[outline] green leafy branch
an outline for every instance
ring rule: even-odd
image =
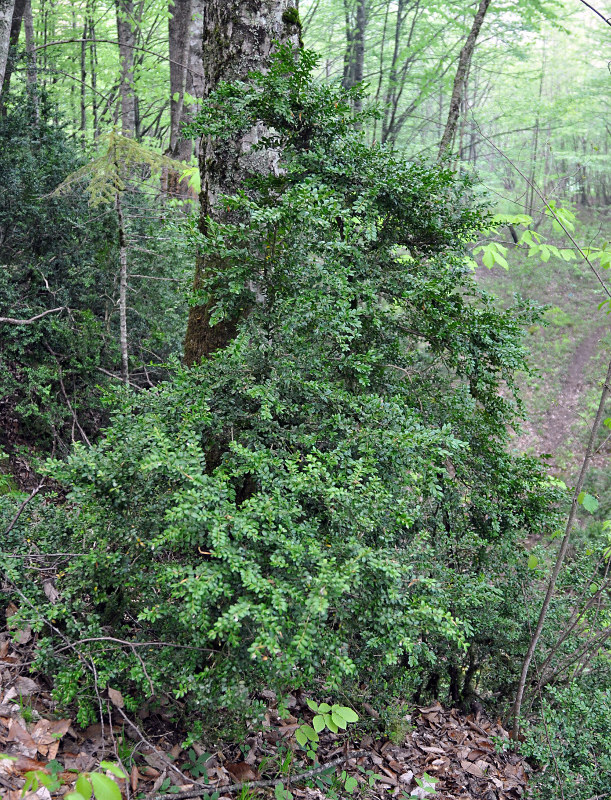
[[[122,800],[122,795],[119,787],[113,779],[100,772],[84,772],[79,774],[76,780],[74,791],[65,794],[65,800],[89,800],[93,797],[97,800]],[[56,791],[62,786],[55,773],[49,774],[40,770],[25,772],[25,782],[22,792],[22,797],[31,792],[37,792],[40,787],[44,787],[50,792]],[[121,768],[116,763],[101,761],[100,768],[105,771],[109,771],[117,777],[123,779],[127,777]]]
[[[528,247],[528,258],[537,258],[544,263],[548,262],[552,256],[567,262],[574,261],[585,255],[592,261],[598,260],[602,269],[609,269],[611,265],[611,243],[605,242],[601,247],[577,248],[561,248],[551,244],[545,236],[530,228],[534,220],[527,214],[497,214],[492,217],[491,224],[483,233],[487,236],[498,235],[501,228],[509,226],[515,231],[515,227],[521,226],[524,230],[515,242],[517,247]],[[494,240],[484,244],[476,246],[473,251],[473,255],[482,254],[482,264],[490,269],[497,265],[505,269],[510,268],[507,259],[508,247]],[[559,207],[551,200],[546,206],[552,221],[553,230],[558,233],[570,233],[574,231],[577,220],[576,215],[568,209]],[[478,265],[474,259],[468,259],[468,265],[474,268]],[[600,305],[610,304],[610,298]],[[611,314],[611,305],[607,312]]]

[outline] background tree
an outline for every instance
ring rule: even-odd
[[[6,67],[9,54],[10,42],[11,26],[15,4],[15,0],[1,0],[0,5],[0,87],[3,86]]]
[[[461,106],[463,102],[465,89],[476,43],[491,0],[481,0],[466,41],[460,53],[451,95],[448,117],[439,148],[439,155],[440,159],[452,146],[456,131]]]
[[[245,80],[253,69],[265,69],[274,42],[298,44],[301,25],[296,8],[287,0],[266,0],[262,8],[251,9],[237,1],[214,0],[205,4],[203,11],[203,45],[204,99],[224,81]],[[234,193],[256,164],[256,170],[263,173],[274,170],[279,155],[273,150],[254,147],[266,136],[266,129],[253,119],[253,127],[247,131],[240,131],[233,140],[224,139],[218,142],[209,136],[201,143],[200,158],[200,170],[202,183],[200,229],[205,236],[211,219],[217,222],[227,218],[226,210],[219,206],[220,196]],[[226,345],[235,335],[237,318],[228,319],[212,325],[211,310],[215,303],[212,297],[207,303],[195,305],[190,311],[185,342],[184,357],[187,364],[195,363],[215,350]],[[219,270],[218,257],[212,256],[212,263],[208,264],[209,257],[199,256],[194,283],[195,292],[199,291],[207,269]]]

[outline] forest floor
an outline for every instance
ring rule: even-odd
[[[526,258],[523,252],[515,249],[509,252],[510,270],[478,268],[476,277],[482,287],[501,298],[502,303],[510,304],[516,294],[547,308],[542,325],[533,325],[526,342],[531,351],[532,375],[522,375],[520,385],[527,418],[512,441],[515,451],[546,456],[551,473],[570,482],[576,475],[584,450],[584,443],[595,413],[611,347],[611,316],[597,307],[605,298],[595,277],[584,264],[553,259],[545,263]],[[594,466],[601,467],[609,461],[604,452],[598,454]]]
[[[295,730],[314,716],[301,692],[284,697],[286,711],[281,715],[273,692],[262,692],[267,708],[261,726],[254,726],[242,742],[203,750],[196,742],[184,749],[181,742],[185,735],[163,711],[129,714],[119,692],[100,689],[98,696],[102,722],[80,729],[70,716],[58,709],[45,678],[31,675],[28,668],[38,636],[28,628],[15,637],[6,630],[0,634],[0,750],[12,758],[0,760],[0,796],[6,800],[52,800],[74,790],[77,773],[104,772],[104,760],[120,764],[126,779],[114,778],[123,798],[173,799],[215,794],[217,800],[230,800],[237,795],[243,800],[257,795],[282,800],[330,800],[351,794],[356,798],[400,798],[433,796],[439,800],[516,800],[524,796],[529,768],[520,756],[511,751],[509,735],[499,721],[493,722],[480,713],[465,715],[437,704],[416,709],[402,717],[391,740],[378,733],[378,712],[370,706],[365,709],[369,718],[356,725],[357,734],[321,732],[316,766],[296,743]],[[60,787],[33,786],[22,794],[28,772],[40,770],[51,775],[55,764]],[[292,798],[279,790],[290,788]]]

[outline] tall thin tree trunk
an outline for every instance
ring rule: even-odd
[[[201,100],[204,95],[204,80],[202,72],[203,55],[202,51],[203,29],[203,14],[206,0],[191,0],[191,17],[189,23],[189,56],[188,60],[189,68],[186,77],[186,83],[185,88],[191,97]],[[194,116],[197,110],[197,106],[187,106],[187,114],[183,103],[183,118],[189,122]],[[195,155],[199,158],[199,142],[194,142]]]
[[[362,83],[364,76],[365,46],[365,39],[367,23],[367,10],[366,0],[357,0],[356,19],[354,43],[353,85]],[[358,99],[355,103],[355,111],[359,113],[362,109],[362,100]]]
[[[121,358],[121,378],[127,387],[129,383],[128,337],[127,328],[127,243],[124,218],[120,194],[118,191],[115,195],[115,208],[117,213],[119,240],[120,271],[119,280],[119,308],[120,330],[119,338]]]
[[[15,0],[0,0],[0,90],[3,85],[9,53],[11,28],[15,4]]]
[[[375,103],[379,103],[380,94],[382,86],[384,71],[384,59],[386,43],[388,20],[390,9],[390,3],[387,3],[384,18],[381,42],[379,46],[379,64],[378,81],[375,96]],[[376,140],[378,119],[375,117],[373,125],[372,141],[374,144]]]
[[[170,0],[170,16],[168,22],[170,69],[170,142],[169,151],[173,158],[177,156],[180,127],[184,103],[184,96],[188,63],[189,42],[189,25],[191,13],[191,0]]]
[[[540,120],[540,114],[545,72],[546,55],[544,39],[542,57],[541,72],[539,86],[538,99],[534,130],[530,173],[527,184],[526,204],[526,213],[532,216],[534,212],[535,200],[535,188],[537,175],[536,171],[538,155]]]
[[[15,60],[21,29],[26,0],[15,0],[14,7],[10,29],[8,58],[6,64],[3,82],[0,83],[0,108],[2,105],[2,97],[8,93],[10,86],[10,82]]]
[[[350,0],[344,0],[344,8],[346,23],[346,47],[344,55],[344,67],[342,85],[348,89],[362,82],[364,74],[365,44],[365,38],[368,14],[367,0],[357,0],[353,15]],[[355,111],[362,111],[362,102],[358,99],[355,103]]]
[[[466,41],[460,53],[457,71],[455,76],[446,126],[440,143],[438,157],[442,158],[447,152],[451,150],[453,145],[462,102],[466,89],[466,83],[476,43],[491,0],[480,0],[479,6]]]
[[[90,38],[90,46],[89,50],[90,56],[90,67],[92,94],[92,103],[93,131],[94,139],[98,139],[99,133],[98,102],[97,97],[97,62],[96,39],[96,33],[94,15],[95,17],[95,0],[91,0],[88,4],[88,27]]]
[[[134,59],[136,39],[134,12],[134,0],[116,0],[117,28],[121,66],[120,96],[121,108],[121,122],[122,132],[124,136],[134,137],[136,128],[136,116],[134,78]]]
[[[547,615],[555,590],[558,577],[567,552],[579,503],[579,499],[592,458],[597,434],[605,414],[606,404],[611,392],[611,362],[610,360],[602,390],[597,413],[593,423],[579,475],[574,489],[572,502],[563,537],[549,581],[545,597],[541,609],[537,625],[531,639],[523,664],[513,709],[513,735],[516,739],[519,729],[521,708],[530,667],[546,622]]]
[[[31,0],[26,0],[23,19],[25,31],[26,43],[26,50],[28,62],[27,71],[27,83],[32,99],[34,105],[35,119],[38,123],[39,115],[38,90],[37,83],[37,65]]]
[[[240,0],[207,0],[203,8],[203,49],[204,97],[213,91],[220,81],[245,80],[251,70],[265,68],[274,42],[292,43],[297,49],[300,41],[300,26],[295,19],[296,12],[295,3],[290,0],[267,0],[251,5]],[[235,192],[243,183],[246,176],[254,171],[269,171],[277,160],[277,153],[257,151],[253,153],[252,146],[266,133],[259,124],[244,134],[223,142],[210,139],[202,142],[199,160],[202,181],[200,229],[206,236],[208,216],[222,221],[226,212],[217,206],[218,196]],[[213,297],[208,304],[191,308],[186,332],[184,360],[189,365],[196,363],[214,351],[227,345],[236,334],[239,319],[226,319],[211,327],[210,319],[215,303]],[[223,269],[223,263],[217,259],[198,257],[194,285],[196,290],[201,286],[205,274]]]
[[[346,41],[344,56],[342,85],[346,88],[353,84],[351,83],[354,53],[354,43],[353,38],[354,34],[350,16],[350,5],[349,0],[344,0],[345,31]]]
[[[393,98],[396,93],[396,88],[398,76],[398,65],[401,41],[401,36],[405,19],[404,10],[405,0],[398,0],[395,25],[393,53],[389,73],[385,98],[385,111],[382,126],[381,140],[384,144],[388,137],[390,129],[390,120],[392,113]]]
[[[81,97],[80,112],[80,127],[84,140],[86,128],[86,41],[88,33],[88,21],[86,20],[83,30],[81,42],[81,53],[80,72],[81,78],[80,93]]]

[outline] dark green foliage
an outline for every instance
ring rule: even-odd
[[[105,418],[98,388],[106,384],[119,363],[116,298],[118,265],[116,221],[112,207],[89,208],[82,188],[62,198],[49,196],[68,175],[83,164],[83,158],[41,100],[40,119],[36,123],[27,97],[9,97],[7,112],[0,121],[0,316],[26,320],[51,308],[65,308],[30,325],[0,324],[0,447],[12,452],[16,444],[32,445],[38,453],[67,452],[73,439],[94,438]],[[164,360],[180,347],[183,311],[180,295],[172,282],[133,280],[130,292],[129,335],[137,382],[146,383],[139,364]],[[184,259],[175,255],[173,246],[148,241],[149,236],[161,241],[158,218],[149,220],[152,205],[140,194],[132,193],[129,199],[129,212],[135,216],[132,228],[137,244],[152,252],[130,256],[130,272],[163,275],[170,265],[166,259],[173,255],[174,278],[181,275],[177,267]],[[163,325],[153,309],[164,308]],[[152,379],[160,374],[152,368]]]
[[[529,730],[521,751],[532,759],[538,770],[532,789],[532,797],[538,800],[552,800],[569,797],[573,800],[589,800],[594,797],[605,797],[611,790],[611,689],[594,687],[591,680],[581,680],[567,687],[551,689],[546,693],[541,713],[541,721]],[[603,663],[596,666],[605,668],[608,677],[608,667]]]
[[[113,233],[112,220],[89,225],[86,199],[75,196],[60,201],[46,197],[79,161],[60,128],[48,121],[48,109],[42,109],[40,126],[32,125],[32,109],[21,97],[0,119],[0,185],[4,186],[0,199],[0,315],[27,319],[48,309],[63,306],[71,307],[73,313],[61,312],[27,326],[2,325],[0,340],[0,394],[5,398],[2,407],[5,438],[3,443],[35,441],[42,451],[63,443],[67,449],[70,439],[65,430],[72,420],[61,390],[60,377],[84,428],[91,433],[99,424],[100,408],[95,396],[95,383],[105,379],[95,371],[98,365],[112,366],[112,357],[100,335],[100,324],[89,309],[95,308],[99,292],[101,265],[114,255],[106,243],[107,232]]]
[[[221,200],[234,211],[231,224],[208,223],[208,238],[193,233],[201,249],[222,262],[222,271],[208,275],[197,301],[217,300],[216,319],[243,314],[237,338],[211,359],[147,393],[118,395],[106,437],[90,451],[78,446],[66,464],[53,463],[48,470],[72,490],[70,508],[53,512],[40,506],[29,525],[40,549],[80,553],[63,567],[56,583],[61,600],[46,612],[74,640],[102,636],[179,644],[138,649],[149,676],[131,650],[106,642],[86,645],[102,686],[110,683],[135,704],[151,689],[187,698],[192,708],[245,705],[249,692],[264,685],[285,689],[323,679],[331,691],[351,677],[387,691],[451,682],[465,700],[478,676],[494,675],[500,664],[498,629],[505,624],[507,649],[522,646],[527,631],[513,620],[527,561],[518,544],[528,532],[549,530],[557,494],[534,461],[507,455],[507,425],[515,424],[519,410],[513,395],[513,374],[526,366],[521,329],[538,315],[523,303],[503,312],[477,287],[465,262],[465,246],[486,221],[466,182],[445,169],[406,163],[384,148],[370,147],[351,123],[349,96],[311,81],[312,55],[280,49],[268,76],[255,74],[248,85],[224,86],[210,98],[193,132],[220,135],[256,118],[275,130],[269,137],[284,148],[279,174],[253,177],[241,195]],[[80,698],[81,717],[95,713],[87,664],[66,652],[51,658],[43,643],[40,660],[56,676],[62,699]],[[518,664],[503,665],[508,684]]]

